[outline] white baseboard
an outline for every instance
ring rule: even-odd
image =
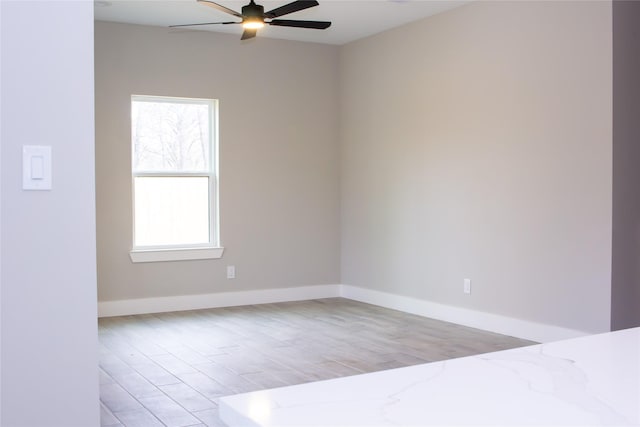
[[[423,300],[347,285],[341,285],[341,297],[422,316],[506,335],[543,343],[589,335],[587,332],[549,325],[483,312],[430,302]]]
[[[279,302],[307,300],[336,297],[340,296],[340,285],[319,285],[312,286],[231,292],[224,292],[220,293],[163,297],[136,299],[98,302],[98,317],[105,317],[189,310],[259,304]]]
[[[224,307],[339,297],[346,298],[417,315],[511,336],[543,343],[589,335],[587,332],[534,322],[478,311],[440,304],[414,298],[347,285],[336,284],[233,292],[124,300],[98,302],[98,317],[104,317]]]

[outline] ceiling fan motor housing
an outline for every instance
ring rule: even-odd
[[[256,4],[253,0],[249,4],[242,7],[242,11],[243,21],[248,19],[249,20],[256,20],[256,18],[263,21],[264,19],[264,6]]]

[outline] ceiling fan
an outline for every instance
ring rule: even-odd
[[[212,1],[208,0],[196,0],[200,3],[229,14],[241,19],[241,21],[199,23],[195,24],[172,25],[170,28],[202,25],[231,24],[242,24],[244,30],[241,39],[244,40],[252,38],[256,36],[257,30],[268,25],[303,28],[320,29],[325,29],[331,26],[331,22],[325,21],[314,21],[275,19],[282,16],[313,7],[318,6],[318,2],[314,0],[297,0],[264,13],[264,6],[255,3],[254,0],[250,0],[250,3],[242,7],[242,12],[240,13]]]

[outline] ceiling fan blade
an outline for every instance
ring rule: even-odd
[[[245,29],[243,32],[241,39],[242,40],[250,39],[255,37],[257,32],[257,29]]]
[[[212,22],[208,23],[202,23],[188,24],[174,25],[170,25],[169,28],[183,27],[194,26],[208,25],[225,24],[223,25],[232,24],[241,24],[241,22]]]
[[[197,0],[199,4],[203,4],[218,10],[232,15],[237,17],[242,18],[242,15],[240,13],[221,5],[212,1],[208,0]]]
[[[277,8],[272,10],[265,13],[265,18],[274,18],[295,12],[320,5],[317,1],[313,0],[298,0],[293,2]]]
[[[292,20],[280,20],[276,19],[269,22],[267,24],[279,26],[294,27],[302,28],[321,29],[325,29],[331,26],[331,22],[325,21],[314,21]]]

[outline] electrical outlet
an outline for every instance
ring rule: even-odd
[[[227,279],[235,279],[236,275],[236,273],[235,266],[231,265],[227,266]]]
[[[463,290],[465,294],[470,294],[471,292],[471,279],[464,279],[464,286]]]

